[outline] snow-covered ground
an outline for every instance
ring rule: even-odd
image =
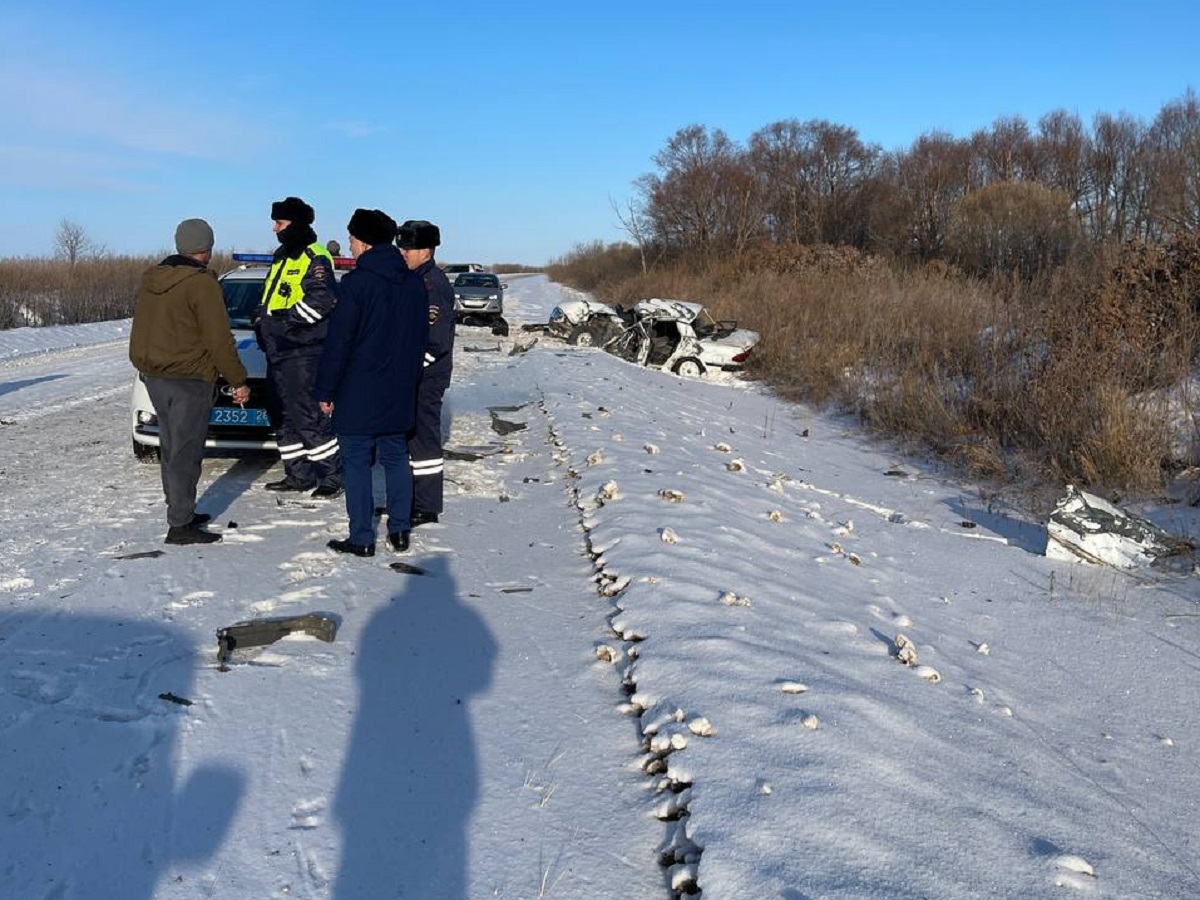
[[[167,547],[157,468],[134,462],[128,432],[127,323],[0,333],[0,846],[0,897],[9,900],[165,900],[169,898],[663,898],[699,887],[707,899],[1039,897],[1186,898],[1200,896],[1200,663],[1196,583],[1189,576],[1123,572],[1045,559],[1045,530],[916,461],[871,444],[847,421],[794,406],[734,377],[689,381],[518,331],[502,340],[481,329],[460,329],[449,417],[448,507],[442,523],[414,531],[413,575],[388,568],[394,557],[342,558],[324,548],[347,527],[342,505],[281,506],[260,485],[279,474],[269,455],[207,459],[199,500],[226,538],[212,547]],[[215,630],[243,619],[318,611],[341,622],[334,643],[298,636],[235,654],[229,672],[217,669]],[[507,278],[513,323],[542,321],[564,290],[540,276]],[[1154,511],[1176,533],[1196,533],[1191,509]]]

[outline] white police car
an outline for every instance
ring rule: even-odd
[[[265,356],[258,346],[250,319],[261,303],[265,281],[272,257],[267,254],[233,254],[238,267],[220,277],[220,282],[239,357],[247,372],[250,397],[244,407],[232,402],[232,387],[222,380],[218,380],[205,447],[215,450],[277,450],[272,418],[277,418],[277,403],[267,381]],[[131,396],[130,417],[133,452],[138,460],[148,462],[158,460],[159,432],[156,412],[140,375],[135,375]],[[335,258],[335,276],[339,279],[346,269],[352,267],[353,259]]]

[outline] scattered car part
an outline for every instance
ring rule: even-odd
[[[1047,526],[1048,541],[1045,555],[1050,558],[1104,564],[1127,569],[1153,564],[1164,559],[1191,553],[1196,547],[1191,542],[1171,535],[1152,523],[1122,510],[1099,497],[1085,492],[1073,485],[1068,485],[1065,494],[1051,514]]]
[[[218,644],[217,660],[219,669],[225,671],[231,656],[235,650],[251,647],[269,645],[290,634],[298,632],[309,634],[325,642],[334,642],[338,628],[338,621],[333,616],[322,613],[311,613],[296,616],[255,619],[241,622],[219,629],[216,633]]]
[[[389,568],[402,574],[420,575],[424,575],[428,574],[426,570],[420,567],[400,561],[389,563]]]

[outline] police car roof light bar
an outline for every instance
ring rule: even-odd
[[[257,253],[232,253],[232,260],[236,263],[248,264],[246,263],[269,264],[275,260],[273,254]],[[350,269],[354,267],[356,260],[352,257],[337,256],[332,258],[336,269]]]

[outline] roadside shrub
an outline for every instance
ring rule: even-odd
[[[556,280],[584,291],[594,292],[602,290],[609,284],[618,282],[641,271],[640,254],[636,247],[626,243],[605,243],[597,241],[590,243],[577,245],[564,256],[552,261],[546,268],[547,273]]]
[[[1071,197],[1064,191],[1054,190],[1036,182],[1001,181],[973,191],[958,202],[947,237],[947,248],[950,258],[965,271],[980,276],[1009,275],[1027,278],[1065,263],[1083,239],[1071,207]]]
[[[143,272],[169,254],[165,251],[152,257],[106,256],[74,260],[25,258],[0,259],[0,328],[73,324],[124,319],[132,316],[138,287]],[[209,267],[220,274],[232,267],[231,257],[223,252],[215,255]]]

